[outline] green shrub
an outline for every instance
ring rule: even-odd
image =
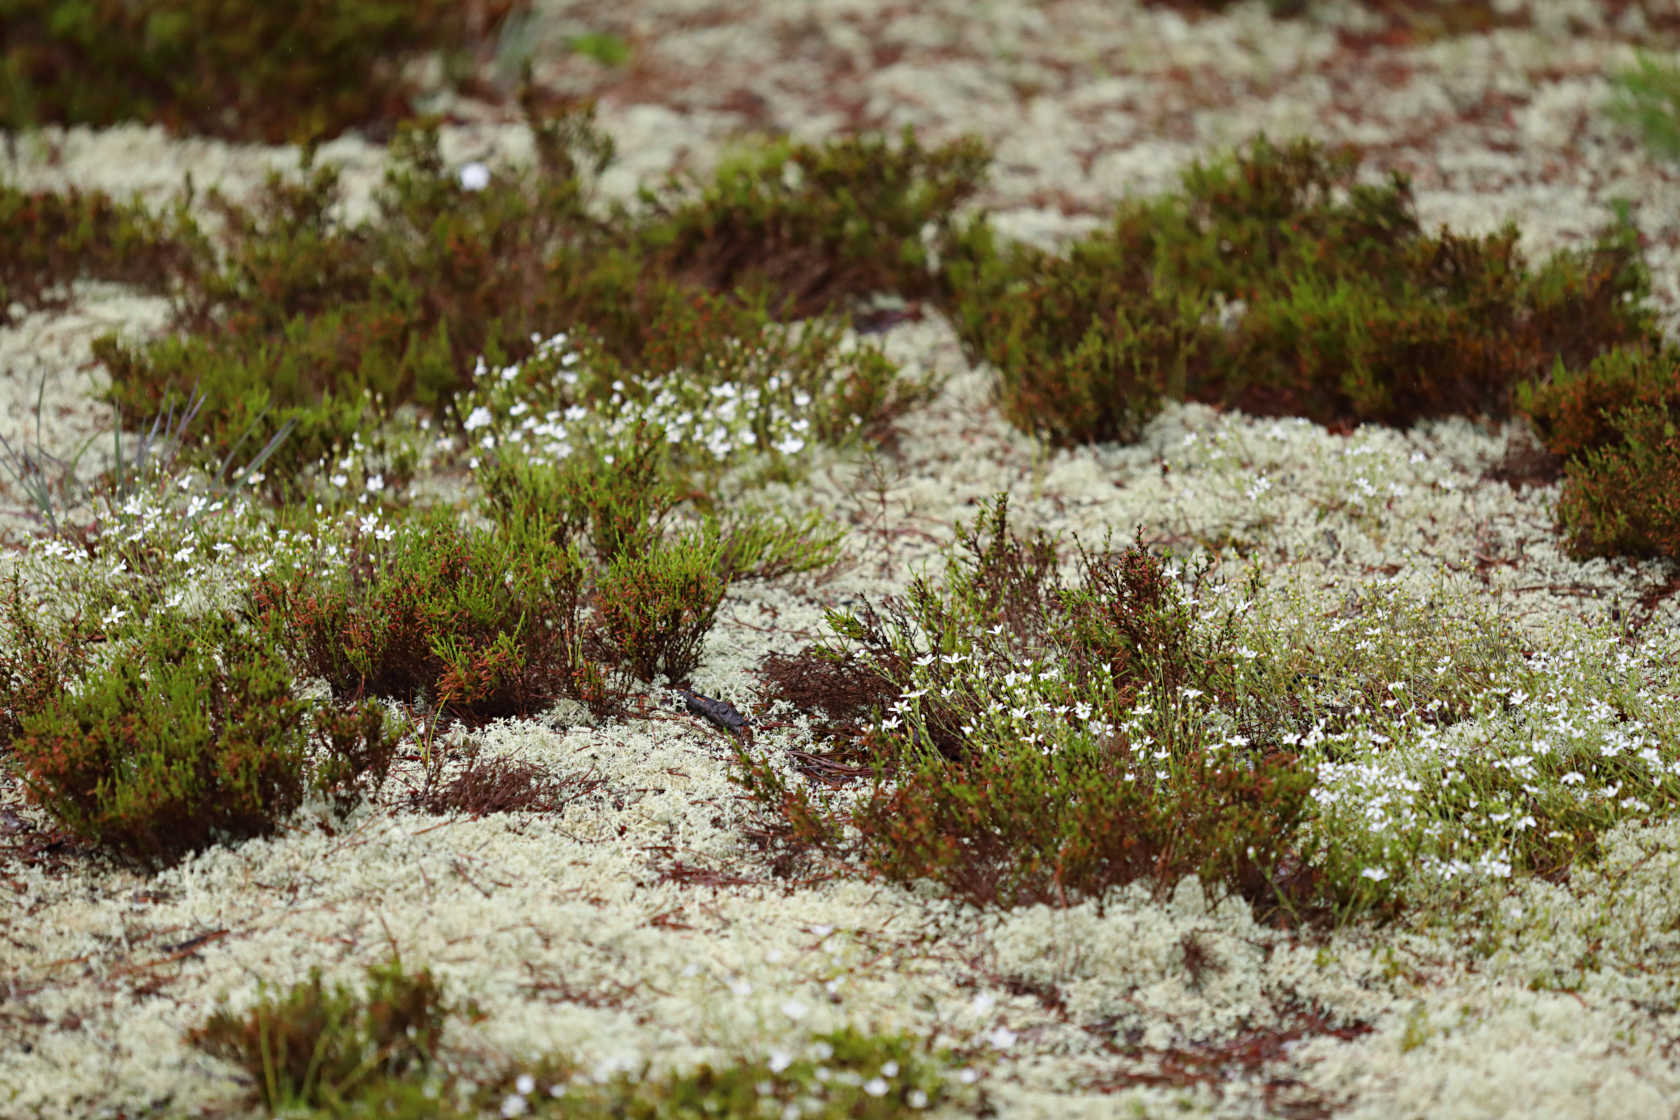
[[[1558,521],[1567,536],[1570,551],[1578,557],[1625,556],[1680,559],[1680,410],[1643,405],[1630,407],[1607,416],[1615,434],[1614,441],[1586,451],[1566,466],[1566,480],[1557,509]]]
[[[942,290],[923,234],[934,244],[951,235],[954,209],[981,189],[989,154],[981,141],[971,135],[931,150],[922,148],[907,125],[895,147],[879,136],[840,137],[820,145],[787,141],[747,147],[721,161],[712,183],[697,198],[644,195],[656,212],[639,236],[650,257],[671,275],[715,291],[767,289],[774,313],[781,318],[805,318],[833,310],[846,299],[890,291],[908,299],[929,298]]]
[[[457,527],[453,510],[432,508],[400,527],[371,527],[356,522],[345,532],[342,565],[330,561],[338,546],[306,562],[291,561],[254,584],[251,609],[260,620],[281,625],[282,640],[312,675],[322,676],[337,695],[372,694],[407,701],[421,694],[468,722],[531,713],[562,697],[577,698],[600,713],[613,704],[594,665],[583,656],[579,608],[585,569],[575,546],[556,545],[551,524],[544,520],[507,522],[497,530],[467,533]]]
[[[516,5],[502,0],[472,10],[446,0],[332,0],[299,8],[242,0],[158,0],[139,7],[119,0],[2,0],[0,18],[7,31],[0,66],[0,127],[14,130],[50,123],[106,126],[130,119],[160,123],[176,132],[200,132],[229,138],[278,142],[324,138],[354,127],[383,127],[413,113],[414,88],[402,75],[402,64],[417,53],[438,50],[457,52],[492,32]]]
[[[55,308],[67,303],[71,281],[93,279],[126,283],[167,294],[184,281],[197,276],[211,264],[210,249],[181,211],[171,219],[155,215],[137,202],[121,203],[102,192],[71,192],[26,191],[0,183],[0,327],[12,322],[10,304],[21,303],[27,309]]]
[[[340,984],[326,991],[318,968],[280,1000],[263,998],[242,1018],[221,1007],[202,1025],[187,1032],[187,1041],[197,1049],[240,1066],[256,1087],[256,1095],[273,1114],[297,1108],[330,1110],[334,1116],[363,1098],[379,1095],[391,1081],[424,1078],[433,1066],[449,1008],[429,970],[405,976],[399,959],[370,969],[367,990],[359,994]]]
[[[1644,343],[1655,337],[1646,277],[1626,211],[1591,251],[1557,254],[1532,274],[1516,252],[1516,227],[1480,239],[1419,232],[1406,179],[1396,173],[1384,187],[1355,183],[1356,157],[1303,141],[1276,148],[1262,137],[1233,157],[1187,170],[1181,196],[1122,204],[1111,228],[1074,245],[1062,259],[1030,248],[996,249],[983,225],[960,233],[950,267],[960,332],[971,355],[997,367],[999,405],[1011,421],[1061,444],[1133,438],[1165,399],[1192,399],[1262,415],[1299,415],[1333,427],[1374,421],[1403,427],[1425,418],[1459,414],[1503,416],[1510,412],[1512,386],[1562,363],[1574,367],[1617,345]]]
[[[291,675],[270,636],[243,631],[235,620],[221,614],[195,621],[165,613],[152,619],[144,634],[109,666],[52,695],[41,707],[23,716],[11,749],[30,795],[71,831],[143,866],[164,866],[225,836],[240,838],[270,834],[303,800],[310,763],[305,705],[293,696]],[[326,791],[360,779],[369,767],[376,782],[382,780],[392,752],[381,741],[377,710],[370,716],[316,715],[326,740],[327,762],[315,771],[314,786]]]
[[[1619,419],[1630,410],[1666,412],[1680,418],[1680,349],[1666,344],[1660,347],[1622,347],[1598,356],[1583,367],[1570,368],[1558,361],[1545,381],[1526,381],[1517,387],[1517,408],[1532,421],[1548,452],[1570,459],[1620,443]]]
[[[864,733],[873,786],[847,815],[867,866],[898,881],[930,877],[980,905],[1066,904],[1140,878],[1168,891],[1185,875],[1196,874],[1210,893],[1237,892],[1267,914],[1296,920],[1379,903],[1378,893],[1310,866],[1297,832],[1311,811],[1312,767],[1294,753],[1219,731],[1218,710],[1241,711],[1248,687],[1228,632],[1204,630],[1159,560],[1135,546],[1121,553],[1080,554],[1083,579],[1075,588],[1060,585],[1055,547],[1041,534],[1024,543],[1008,531],[1006,501],[1002,498],[957,539],[970,561],[950,560],[942,593],[919,578],[886,615],[831,613],[829,623],[843,643],[830,652],[856,660],[890,686],[892,715]],[[833,814],[739,749],[747,788],[784,819],[794,842],[846,847]]]

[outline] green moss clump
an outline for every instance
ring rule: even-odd
[[[319,968],[312,970],[308,981],[295,985],[282,1000],[264,998],[243,1018],[221,1007],[201,1026],[188,1032],[187,1041],[197,1049],[240,1066],[256,1088],[255,1094],[271,1112],[319,1108],[335,1115],[393,1081],[423,1080],[432,1068],[450,1008],[442,999],[442,989],[428,970],[406,975],[399,959],[370,969],[367,990],[359,994],[342,985],[324,989]]]
[[[0,128],[17,130],[50,123],[104,126],[130,120],[161,123],[172,131],[278,143],[326,138],[356,127],[380,129],[413,114],[414,87],[403,72],[403,63],[425,51],[446,51],[460,61],[468,49],[484,41],[518,4],[507,0],[471,7],[448,0],[336,0],[299,6],[248,0],[157,0],[140,6],[120,0],[3,0],[0,15],[7,36],[0,57]]]

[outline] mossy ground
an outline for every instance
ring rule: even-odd
[[[153,868],[212,860],[235,837],[365,828],[370,809],[554,815],[593,789],[582,771],[536,773],[472,744],[492,720],[553,714],[577,730],[648,713],[656,682],[697,686],[719,605],[732,588],[831,574],[846,537],[756,502],[764,486],[798,488],[818,456],[855,456],[939,390],[842,330],[856,300],[885,291],[942,309],[969,353],[992,362],[1000,414],[1061,444],[1123,444],[1154,432],[1169,401],[1313,420],[1319,441],[1342,440],[1343,491],[1290,484],[1327,534],[1393,535],[1393,504],[1421,479],[1384,439],[1429,441],[1445,418],[1532,425],[1563,480],[1555,546],[1574,554],[1680,560],[1680,521],[1647,479],[1675,473],[1673,357],[1652,326],[1635,238],[1610,214],[1598,248],[1529,267],[1507,233],[1478,239],[1419,230],[1403,182],[1353,188],[1345,158],[1310,144],[1255,144],[1189,173],[1176,199],[1123,205],[1112,227],[1059,257],[1007,247],[951,209],[976,189],[984,154],[973,141],[924,150],[913,136],[749,152],[699,189],[653,196],[641,214],[591,212],[585,187],[610,150],[582,112],[547,120],[532,104],[540,174],[496,166],[478,188],[444,165],[426,125],[401,130],[376,218],[353,226],[334,218],[331,169],[275,180],[250,211],[226,204],[222,244],[202,235],[185,206],[169,220],[109,201],[15,197],[43,221],[16,299],[43,302],[70,273],[125,278],[135,258],[175,301],[183,339],[101,344],[115,403],[129,416],[191,406],[169,469],[110,474],[78,520],[37,489],[48,528],[24,565],[58,589],[12,587],[7,763],[70,838]],[[1212,448],[1156,457],[1243,492],[1251,517],[1098,545],[1019,533],[998,497],[904,593],[826,614],[820,642],[763,659],[751,733],[717,740],[755,804],[743,829],[781,880],[932,883],[984,911],[1102,909],[1123,890],[1223,914],[1319,947],[1341,932],[1421,929],[1516,882],[1562,888],[1626,865],[1627,828],[1670,819],[1680,766],[1672,641],[1626,620],[1540,637],[1481,604],[1373,572],[1324,613],[1244,568],[1288,519],[1243,422],[1220,420]],[[462,1109],[669,1115],[706,1097],[732,1113],[871,1115],[938,1104],[942,1084],[893,1032],[813,1034],[811,1054],[744,1055],[693,1074],[622,1079],[573,1106],[540,1098],[578,1068],[569,1055],[438,1073],[434,988],[379,975],[363,1022],[353,995],[312,983],[246,1018],[220,1016],[191,1037],[239,1065],[266,1105],[429,1114],[440,1094],[477,1093]],[[475,483],[471,504],[423,507],[408,495],[439,434]],[[1356,1036],[1372,1026],[1306,1006],[1270,1039]],[[1216,983],[1225,951],[1183,933],[1173,968],[1192,987]],[[310,756],[297,735],[308,680],[343,708]],[[405,807],[381,790],[399,748],[426,782]],[[1589,946],[1537,982],[1575,990],[1602,950]],[[336,806],[295,820],[307,767]],[[1066,997],[1020,968],[1011,983],[1052,1010]],[[1498,542],[1476,538],[1477,576],[1502,562]],[[1110,1029],[1108,1046],[1133,1059],[1149,1045]],[[1243,306],[1234,329],[1207,321],[1214,303]],[[312,1027],[355,1023],[347,1050]],[[1179,1087],[1213,1078],[1181,1054]],[[91,240],[58,216],[86,204]],[[816,734],[790,751],[775,723]],[[1521,917],[1488,932],[1489,957]],[[727,877],[676,863],[669,877]],[[370,1063],[354,1030],[384,1047]]]

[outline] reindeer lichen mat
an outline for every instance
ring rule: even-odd
[[[258,4],[27,2],[6,17],[0,176],[0,676],[0,1117],[554,1117],[1665,1116],[1680,1097],[1680,607],[1678,16],[1664,3],[1143,3],[734,5],[334,1],[279,21]]]

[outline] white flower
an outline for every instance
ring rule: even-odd
[[[479,405],[463,422],[464,429],[470,432],[493,422],[493,418],[488,408]]]
[[[1361,877],[1377,882],[1384,880],[1389,876],[1385,869],[1369,867],[1361,871]]]
[[[475,161],[464,165],[460,170],[459,175],[460,183],[463,189],[470,192],[476,192],[482,190],[490,183],[490,173],[488,169],[483,163]]]

